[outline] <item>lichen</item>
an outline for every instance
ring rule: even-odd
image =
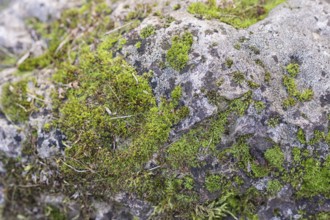
[[[189,52],[193,43],[193,36],[190,32],[186,32],[181,36],[174,36],[172,39],[172,45],[170,49],[167,52],[166,58],[168,63],[169,63],[172,68],[178,71],[182,70],[186,65],[189,60]]]

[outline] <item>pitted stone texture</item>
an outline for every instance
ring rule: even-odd
[[[157,17],[151,16],[144,20],[140,27],[127,37],[133,40],[131,45],[124,48],[122,53],[132,65],[136,66],[141,73],[151,70],[155,73],[151,83],[158,99],[169,94],[176,85],[181,85],[183,89],[183,102],[190,108],[190,117],[182,123],[182,129],[186,129],[215,113],[215,107],[205,100],[205,93],[216,90],[218,95],[230,100],[239,97],[250,89],[246,83],[238,84],[233,81],[233,72],[238,71],[244,75],[246,81],[250,80],[261,85],[261,89],[254,90],[254,98],[265,102],[269,111],[277,112],[286,123],[301,127],[306,130],[309,136],[316,126],[327,123],[327,114],[330,110],[330,30],[329,21],[330,5],[324,1],[303,1],[291,0],[275,8],[266,19],[253,25],[249,29],[237,30],[216,20],[201,20],[182,10],[170,13],[176,20],[168,28],[164,27],[164,21]],[[175,35],[179,35],[185,31],[190,31],[194,36],[194,42],[189,55],[190,60],[185,69],[180,72],[173,70],[166,62],[166,53],[171,45],[171,38]],[[295,80],[300,91],[310,88],[314,91],[314,97],[312,101],[300,103],[288,110],[283,109],[282,102],[289,96],[283,84],[283,77],[286,73],[285,68],[290,62],[298,62],[300,66],[300,72]],[[143,40],[140,50],[134,47],[140,30],[147,25],[158,27],[155,35]],[[271,72],[271,80],[269,85],[264,82],[265,72]],[[225,63],[228,58],[235,62],[231,68],[226,67]],[[240,50],[233,48],[237,43],[241,46]],[[256,60],[261,61],[264,65],[256,65]]]

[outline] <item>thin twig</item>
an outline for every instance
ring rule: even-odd
[[[130,115],[126,116],[120,116],[112,118],[111,119],[111,120],[122,119],[133,117],[135,115]]]
[[[91,172],[94,173],[94,171],[92,170],[79,170],[68,164],[61,159],[60,159],[62,163],[76,172],[81,173]]]
[[[105,33],[105,35],[108,35],[113,33],[123,28],[132,24],[134,23],[132,22],[130,22],[126,24],[116,28]]]

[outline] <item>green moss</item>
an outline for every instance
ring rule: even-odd
[[[258,59],[255,60],[255,61],[257,65],[262,66],[260,67],[265,68],[265,66],[262,60]]]
[[[324,212],[320,213],[315,216],[315,219],[323,220],[327,220],[330,219],[330,213]]]
[[[138,20],[142,20],[148,16],[152,11],[152,6],[149,4],[142,4],[138,3],[140,4],[135,4],[135,6],[127,15],[125,19],[125,20],[129,22],[129,21],[137,19]]]
[[[256,109],[258,113],[262,112],[265,108],[266,107],[264,102],[260,101],[256,101],[258,102],[254,102],[255,109]]]
[[[193,43],[193,37],[191,33],[187,32],[186,32],[181,36],[174,36],[172,39],[172,45],[170,49],[168,51],[166,57],[167,61],[173,69],[177,70],[178,71],[182,70],[186,65],[189,59],[189,52]]]
[[[233,78],[234,82],[238,84],[242,84],[245,80],[245,78],[244,74],[238,71],[236,71],[231,74],[233,74]]]
[[[50,123],[45,123],[43,127],[43,130],[46,132],[50,132],[51,130],[53,125]]]
[[[283,187],[281,183],[277,180],[270,180],[272,181],[268,181],[267,188],[267,192],[271,195],[276,195],[282,188]]]
[[[10,67],[15,65],[17,60],[14,56],[4,54],[0,49],[0,70],[4,68]]]
[[[304,131],[302,130],[304,129],[299,128],[297,133],[297,137],[298,141],[302,144],[306,144],[307,143]]]
[[[35,69],[41,69],[47,67],[51,62],[51,57],[48,52],[45,54],[38,57],[29,58],[25,60],[22,64],[19,65],[18,69],[21,71],[31,71]]]
[[[222,219],[228,216],[232,216],[230,218],[237,219],[230,209],[229,204],[232,194],[230,193],[225,195],[224,195],[218,199],[210,202],[206,202],[205,204],[201,205],[197,205],[194,211],[190,217],[188,218],[191,219]]]
[[[252,101],[251,100],[252,92],[250,91],[246,93],[240,98],[232,100],[229,105],[228,111],[232,112],[236,112],[239,116],[243,116],[248,108]]]
[[[287,109],[296,105],[296,103],[297,103],[295,99],[291,97],[286,98],[283,102],[282,105],[284,109]]]
[[[270,82],[271,78],[271,73],[267,71],[265,74],[264,79],[265,82],[268,83]]]
[[[330,196],[329,191],[330,193],[330,183],[329,179],[330,175],[330,157],[329,155],[323,163],[319,161],[312,158],[307,159],[303,164],[304,168],[303,174],[301,178],[302,178],[302,184],[300,189],[299,190],[298,195],[310,197],[319,194],[321,194],[327,197],[329,197]]]
[[[300,68],[299,64],[295,63],[291,63],[287,65],[286,68],[287,71],[291,77],[296,77],[298,74],[300,70]]]
[[[314,93],[312,89],[307,89],[301,92],[297,89],[296,83],[294,77],[298,76],[299,70],[299,65],[294,63],[290,63],[286,68],[286,69],[289,74],[290,75],[285,75],[283,79],[283,83],[287,90],[287,91],[291,97],[290,97],[283,103],[283,107],[286,108],[291,107],[295,105],[295,101],[294,98],[302,102],[304,102],[312,100],[314,96]]]
[[[326,137],[325,138],[326,141],[329,145],[330,143],[330,131],[328,131],[328,133]]]
[[[229,68],[231,68],[234,63],[232,59],[228,58],[226,60],[226,66]]]
[[[51,220],[66,220],[67,218],[65,214],[66,213],[64,213],[59,209],[53,206],[47,206],[46,209],[45,217],[46,216]]]
[[[121,50],[126,43],[127,43],[127,39],[123,38],[121,39],[119,39],[118,44],[118,50]]]
[[[276,146],[272,148],[267,150],[264,155],[266,160],[268,161],[271,166],[276,168],[281,171],[285,168],[283,168],[284,158],[284,154],[279,146]]]
[[[267,120],[267,125],[273,128],[274,128],[279,124],[280,120],[280,118],[276,117],[272,117]]]
[[[23,80],[18,82],[13,83],[9,83],[3,86],[2,91],[1,98],[0,102],[2,107],[2,110],[8,118],[14,122],[22,122],[26,121],[31,113],[35,111],[43,104],[41,101],[42,97],[38,96],[28,89],[28,83],[34,84],[33,80],[29,81],[30,80]]]
[[[241,48],[241,44],[239,43],[235,43],[237,44],[233,44],[235,45],[233,46],[236,50],[240,50]]]
[[[304,90],[302,93],[301,92],[298,98],[299,101],[304,102],[312,100],[314,96],[314,94],[313,90],[309,89]]]
[[[190,176],[185,176],[183,181],[184,187],[185,189],[192,190],[194,187],[194,179]]]
[[[239,138],[235,144],[230,148],[225,151],[231,154],[232,154],[236,161],[238,167],[243,170],[251,176],[256,178],[263,177],[268,175],[269,171],[266,167],[259,165],[258,164],[250,153],[250,150],[248,145],[246,142],[246,138],[249,138],[244,136]],[[252,173],[249,170],[251,169]]]
[[[147,38],[155,34],[155,30],[154,26],[150,25],[149,25],[145,27],[141,30],[140,35],[140,37],[143,39]]]
[[[204,17],[208,19],[215,18],[221,21],[231,25],[237,28],[246,28],[255,23],[265,18],[270,10],[280,4],[284,2],[284,0],[266,0],[261,3],[257,0],[251,0],[241,1],[235,0],[233,4],[229,4],[223,8],[217,6],[216,1],[210,0],[207,3],[199,2],[192,3],[188,8],[188,12]]]
[[[175,11],[180,9],[181,7],[181,5],[180,4],[176,4],[173,8],[174,11],[175,9]]]
[[[292,154],[294,163],[298,164],[300,163],[302,158],[301,157],[301,150],[299,148],[295,147],[293,148],[292,149]]]
[[[202,126],[192,129],[191,131],[184,135],[177,141],[170,145],[167,151],[166,161],[170,166],[175,168],[184,167],[194,167],[198,166],[198,157],[200,150],[206,151],[210,151],[215,150],[215,147],[220,141],[221,136],[225,130],[225,126],[227,122],[227,113],[223,113],[218,115],[213,118],[208,127]]]
[[[290,96],[295,97],[299,97],[300,94],[297,88],[296,84],[295,79],[289,76],[285,75],[283,79],[283,83],[286,88],[288,93],[289,93]]]
[[[256,89],[260,87],[261,86],[257,83],[252,81],[253,80],[248,80],[247,82],[249,87],[252,89]]]
[[[309,142],[310,145],[314,145],[324,140],[325,140],[326,136],[324,132],[317,130],[314,131],[314,136]]]
[[[139,42],[136,43],[135,46],[137,49],[140,49],[142,44],[140,40]]]
[[[217,175],[208,175],[205,180],[205,184],[206,188],[209,192],[215,192],[221,189],[221,178],[222,180],[221,176]]]

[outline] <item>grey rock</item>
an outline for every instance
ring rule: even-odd
[[[23,139],[24,141],[25,136],[23,132],[21,132],[17,129],[18,127],[10,123],[5,119],[4,118],[0,118],[0,151],[4,152],[7,156],[14,157],[16,157],[20,155],[21,146]]]
[[[54,1],[50,0],[17,0],[12,3],[6,8],[0,12],[1,21],[0,22],[0,48],[4,48],[8,50],[12,53],[16,55],[20,55],[29,50],[33,45],[36,40],[33,34],[26,24],[26,20],[29,18],[36,18],[43,22],[48,22],[56,18],[59,18],[60,13],[63,9],[72,7],[78,4],[80,0],[72,0],[68,1],[64,0],[58,0]]]

